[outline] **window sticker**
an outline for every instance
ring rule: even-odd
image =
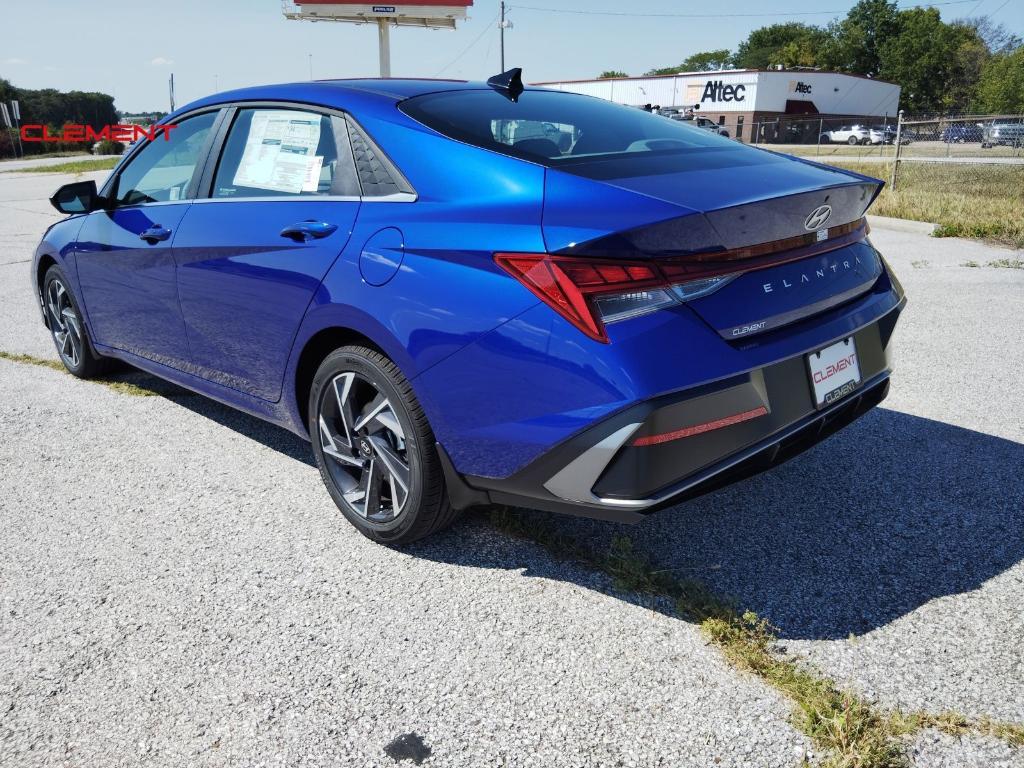
[[[320,179],[324,158],[323,154],[309,157],[306,175],[301,190],[303,192],[317,192],[319,188]]]
[[[296,194],[304,190],[321,134],[321,118],[317,113],[266,110],[253,113],[244,151],[232,185]],[[319,169],[315,178],[319,179]]]

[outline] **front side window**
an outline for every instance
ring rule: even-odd
[[[298,109],[261,108],[239,110],[230,129],[215,176],[212,197],[217,198],[289,197],[328,195],[354,196],[360,193],[344,119]]]
[[[213,111],[183,120],[170,132],[167,141],[161,136],[149,142],[118,175],[112,196],[118,205],[132,205],[159,202],[170,202],[185,199],[196,166],[200,161],[217,114]]]
[[[514,103],[495,90],[450,91],[424,95],[405,100],[399,106],[409,116],[448,137],[491,150],[586,175],[585,167],[603,163],[605,172],[617,173],[607,165],[622,160],[623,174],[633,172],[647,161],[664,168],[684,168],[695,155],[716,151],[736,150],[739,144],[684,122],[668,119],[660,115],[577,94],[527,89]]]

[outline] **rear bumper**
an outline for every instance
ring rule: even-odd
[[[889,349],[892,332],[902,305],[853,334],[861,367],[861,387],[841,400],[820,410],[815,405],[803,353],[715,383],[643,401],[599,423],[550,450],[511,476],[501,479],[457,475],[445,457],[449,488],[455,507],[491,503],[515,505],[627,523],[637,523],[656,510],[689,499],[783,463],[860,417],[887,396],[892,365]],[[719,426],[665,442],[636,444],[636,439],[712,422]],[[735,414],[747,414],[747,419],[729,420]]]

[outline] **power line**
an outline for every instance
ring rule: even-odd
[[[1009,4],[1010,0],[1005,0],[996,10],[991,13],[988,14],[989,17],[991,17],[998,13],[998,12],[1002,10],[1002,8]]]
[[[445,66],[437,72],[438,76],[442,74],[452,66],[475,46],[483,38],[486,33],[490,31],[498,20],[498,15],[495,15],[493,19],[486,25],[481,32],[473,41]]]
[[[513,8],[520,10],[581,15],[652,18],[736,18],[759,17],[782,17],[828,15],[835,15],[847,13],[849,9],[821,11],[795,12],[776,12],[712,14],[674,13],[649,13],[618,11],[604,11],[530,6],[517,4]],[[978,0],[945,0],[944,2],[924,3],[913,5],[904,6],[900,9],[970,4]]]

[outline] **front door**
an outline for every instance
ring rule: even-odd
[[[178,300],[172,244],[187,210],[194,172],[202,159],[217,112],[213,110],[182,121],[166,140],[158,137],[140,151],[120,170],[107,192],[110,208],[90,213],[80,231],[76,245],[77,270],[90,326],[95,342],[181,369],[186,368],[190,355]]]
[[[297,330],[318,286],[349,240],[359,207],[359,190],[345,119],[301,108],[249,108],[236,111],[215,173],[209,199],[197,200],[183,220],[174,243],[174,254],[178,267],[178,292],[194,365],[199,376],[272,402],[280,399],[284,372]]]

